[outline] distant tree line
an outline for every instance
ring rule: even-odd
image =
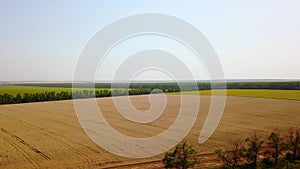
[[[227,83],[227,89],[267,89],[284,90],[300,90],[300,81],[297,81],[293,82],[233,82]]]
[[[165,92],[191,91],[192,90],[207,90],[212,89],[210,82],[197,82],[196,86],[190,82],[179,82],[178,84],[174,82],[167,82],[149,83],[143,82],[145,83],[132,82],[129,87],[131,89],[139,89],[143,88],[148,89],[159,89]],[[226,87],[227,89],[270,89],[293,90],[300,90],[300,81],[286,81],[282,82],[227,82]],[[72,83],[34,83],[32,84],[16,84],[19,86],[27,86],[48,87],[72,88]],[[76,88],[112,88],[112,83],[76,83]],[[127,83],[114,83],[113,88],[127,88]],[[221,84],[216,82],[213,88],[216,89],[224,89],[225,87]],[[181,86],[181,90],[180,87],[178,87]]]
[[[31,93],[27,93],[21,94],[19,93],[15,95],[7,94],[9,93],[0,94],[0,104],[12,104],[23,103],[36,102],[49,101],[66,100],[73,99],[99,97],[105,97],[116,96],[133,95],[150,94],[151,90],[153,94],[152,89],[140,88],[136,89],[112,89],[85,90],[81,90],[79,89],[72,92],[63,91],[59,92],[47,92]]]
[[[170,83],[131,83],[128,90],[123,88],[127,88],[127,84],[123,83],[117,83],[113,85],[109,83],[98,83],[94,84],[90,83],[83,83],[77,84],[74,93],[65,91],[57,92],[26,93],[22,94],[10,95],[9,93],[1,94],[0,97],[0,104],[4,104],[25,103],[32,102],[49,101],[74,99],[78,98],[101,97],[119,96],[126,95],[137,95],[144,94],[155,93],[159,92],[158,89],[165,93],[168,92],[191,91],[198,90],[208,90],[212,89],[211,83],[205,82],[198,82],[196,86],[190,82]],[[213,88],[214,89],[265,89],[296,90],[300,90],[300,81],[293,82],[228,82],[226,87],[220,83],[216,83]],[[44,83],[39,84],[36,83],[32,84],[18,84],[18,85],[42,87],[56,87],[71,88],[73,83]],[[92,87],[99,88],[103,88],[93,90]],[[83,90],[80,88],[87,88],[87,90]],[[111,87],[115,87],[112,90]]]

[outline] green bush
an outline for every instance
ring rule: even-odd
[[[187,169],[194,166],[194,165],[198,160],[194,155],[197,153],[195,149],[186,141],[185,141],[181,144],[177,144],[174,150],[166,153],[163,159],[163,162],[165,166],[165,168],[172,168],[183,169]]]

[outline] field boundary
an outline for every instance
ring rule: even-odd
[[[278,99],[293,100],[300,101],[300,90],[279,90],[259,89],[227,89],[226,92],[226,96],[244,97],[259,98],[274,99]],[[207,95],[224,95],[224,90],[222,89],[218,89],[214,90],[203,90],[197,91],[177,92],[172,92],[167,94],[185,94],[190,95],[194,94]]]

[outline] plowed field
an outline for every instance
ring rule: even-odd
[[[0,168],[102,168],[123,165],[134,163],[141,163],[149,161],[153,161],[161,159],[163,155],[145,159],[130,159],[117,156],[110,153],[99,147],[91,141],[82,129],[75,113],[72,100],[65,101],[45,102],[10,105],[0,105]],[[197,143],[200,131],[208,112],[210,104],[210,96],[201,96],[200,107],[197,121],[186,139],[190,141],[200,154],[209,153],[213,152],[218,147],[228,147],[231,140],[235,138],[243,138],[250,132],[255,130],[266,135],[275,128],[285,131],[289,128],[300,124],[300,101],[293,100],[238,97],[231,96],[227,97],[226,107],[221,121],[216,131],[208,141],[201,145]],[[167,99],[167,103],[165,111],[158,119],[150,123],[142,124],[130,122],[118,113],[114,106],[111,98],[101,98],[97,99],[100,108],[108,122],[117,130],[126,135],[134,137],[146,137],[153,136],[163,131],[173,123],[177,116],[178,111],[180,107],[180,95],[166,95]],[[147,94],[142,96],[131,96],[131,100],[136,109],[141,110],[147,110],[150,105]],[[157,161],[156,163],[144,165],[142,168],[162,166]]]

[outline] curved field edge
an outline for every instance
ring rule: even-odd
[[[246,89],[231,89],[227,90],[207,90],[195,91],[181,92],[177,92],[167,93],[170,94],[191,94],[210,95],[218,95],[222,95],[226,94],[228,96],[250,97],[261,98],[266,98],[281,99],[296,100],[300,100],[300,90],[266,90],[260,89],[262,90]]]

